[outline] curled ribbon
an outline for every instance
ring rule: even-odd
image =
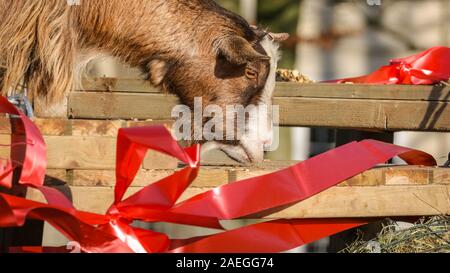
[[[31,201],[23,198],[0,193],[0,227],[15,227],[23,225],[27,218],[47,221],[70,240],[78,242],[82,251],[90,253],[97,252],[109,253],[124,252],[152,253],[163,252],[181,253],[204,252],[214,253],[221,252],[279,252],[291,249],[367,223],[362,219],[326,219],[276,220],[243,227],[225,232],[219,220],[249,218],[253,215],[269,214],[271,210],[304,200],[398,155],[410,164],[436,166],[435,160],[426,153],[372,140],[351,143],[280,171],[222,186],[195,196],[181,203],[176,202],[195,179],[199,170],[199,145],[183,148],[174,140],[168,130],[161,126],[120,129],[117,142],[115,201],[104,215],[78,211],[66,197],[57,191],[43,186],[46,162],[44,141],[35,125],[4,98],[0,98],[0,111],[19,116],[23,135],[13,139],[12,149],[20,145],[21,157],[16,158],[14,162],[22,162],[20,181],[22,185],[33,187],[43,192],[48,204]],[[186,167],[124,199],[124,194],[133,181],[149,148],[179,159]],[[136,220],[147,222],[166,222],[219,229],[218,234],[181,240],[172,240],[165,234],[138,228],[131,225]],[[11,169],[9,164],[0,171],[0,178],[8,177]],[[45,248],[28,248],[31,252],[53,251]],[[12,186],[9,178],[2,182],[4,186]],[[20,138],[24,145],[15,143]]]
[[[405,58],[391,60],[390,65],[384,66],[372,73],[366,76],[328,81],[328,83],[344,83],[379,84],[431,85],[450,80],[450,48],[446,47],[433,47],[421,53]]]

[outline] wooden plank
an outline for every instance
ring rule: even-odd
[[[421,168],[410,166],[406,166],[404,167],[392,167],[384,169],[385,181],[385,185],[425,185],[433,183],[432,178],[432,174],[438,169],[430,168]]]
[[[286,126],[324,127],[341,128],[359,128],[374,129],[388,131],[412,130],[421,131],[437,131],[450,132],[450,108],[448,103],[438,102],[404,101],[368,100],[328,99],[302,98],[274,98],[274,105],[280,105],[280,124]]]
[[[38,127],[41,132],[42,135],[53,136],[61,136],[66,135],[71,133],[71,122],[65,118],[53,118],[49,119],[35,118],[37,119],[33,119],[33,121],[37,127]]]
[[[446,168],[421,167],[419,166],[395,166],[383,167],[384,166],[372,169],[349,179],[339,185],[340,187],[351,186],[384,186],[382,185],[392,186],[403,185],[401,186],[416,185],[439,184],[450,184],[450,169]],[[284,162],[284,164],[278,166],[273,163],[266,164],[261,164],[260,167],[244,168],[236,168],[230,171],[231,176],[233,178],[230,182],[268,174],[284,168],[293,164],[290,162]]]
[[[78,91],[98,91],[119,92],[152,93],[156,93],[161,92],[160,89],[154,87],[147,81],[140,79],[128,79],[120,78],[122,79],[105,77],[103,78],[93,78],[83,79],[82,88],[75,90]]]
[[[431,86],[397,85],[379,85],[357,84],[326,84],[322,83],[308,84],[302,84],[286,82],[279,82],[276,86],[275,97],[293,97],[316,98],[356,99],[398,100],[438,101],[450,101],[450,87],[446,86]]]
[[[425,131],[437,131],[450,132],[450,108],[446,102],[407,101],[393,100],[332,99],[276,97],[273,105],[280,105],[280,125],[285,126],[325,127],[340,128],[361,128],[390,131],[408,130]],[[168,95],[125,93],[100,93],[76,92],[71,94],[69,100],[70,116],[74,118],[103,119],[112,119],[116,118],[129,119],[147,119],[170,120],[172,108],[179,102],[174,96]]]
[[[72,170],[72,180],[68,181],[68,185],[80,187],[114,187],[116,179],[115,178],[115,171],[109,170]],[[227,184],[229,180],[229,174],[227,169],[219,168],[213,168],[204,167],[200,171],[198,176],[191,186],[195,188],[214,187],[221,185]],[[133,187],[144,187],[160,180],[173,174],[173,171],[169,170],[140,170],[132,184]]]
[[[368,187],[377,186],[405,186],[418,185],[441,184],[449,184],[450,170],[445,168],[438,168],[407,166],[397,166],[395,167],[378,167],[351,178],[339,185],[340,187],[355,186],[364,186]],[[278,167],[274,167],[275,163],[265,163],[266,167],[239,168],[229,167],[202,167],[198,177],[191,187],[217,187],[225,184],[243,180],[249,178],[265,175],[279,170],[285,168],[287,164]],[[71,171],[72,180],[66,181],[72,186],[100,186],[113,187],[115,184],[115,172],[112,170],[89,170],[80,169]],[[168,176],[172,174],[174,170],[141,170],[137,176],[133,186],[144,186]],[[59,170],[51,170],[55,172]]]
[[[367,187],[334,187],[309,199],[287,208],[263,217],[268,219],[303,218],[329,218],[352,217],[378,217],[401,216],[423,216],[445,214],[450,213],[450,198],[448,194],[450,190],[450,185],[429,185],[425,186],[389,186]],[[74,204],[80,210],[100,213],[104,213],[113,202],[113,187],[71,187]],[[211,188],[189,188],[179,201],[185,200],[195,195],[206,191]],[[41,194],[31,189],[27,197],[36,201],[43,201]],[[127,196],[138,191],[139,187],[129,189]],[[260,218],[257,214],[250,218]]]
[[[379,217],[402,216],[418,216],[441,215],[450,213],[450,198],[448,194],[450,190],[450,186],[432,185],[425,186],[389,186],[367,187],[336,187],[321,193],[320,194],[282,211],[272,214],[267,218],[317,218],[350,217]]]
[[[424,86],[402,85],[380,85],[358,84],[329,84],[325,83],[303,84],[292,82],[279,82],[276,84],[275,97],[299,97],[322,98],[359,99],[403,100],[445,101],[450,101],[450,87],[446,86]],[[83,90],[91,91],[128,92],[139,93],[158,93],[160,90],[151,86],[149,83],[141,79],[96,78],[92,79],[84,79],[83,84]]]
[[[69,185],[73,186],[82,187],[114,187],[116,180],[115,175],[115,171],[111,170],[72,170],[72,181],[68,181]],[[132,186],[137,187],[144,187],[148,185],[172,174],[174,171],[164,170],[140,170],[133,182]]]
[[[439,169],[435,169],[432,175],[432,180],[434,184],[443,184],[450,185],[450,168],[437,168]]]
[[[365,172],[349,179],[346,181],[340,184],[339,186],[379,186],[384,185],[386,184],[385,177],[385,169],[373,169]]]
[[[0,134],[10,134],[12,129],[11,126],[10,119],[3,116],[1,116],[0,119]]]
[[[0,135],[0,158],[1,160],[10,159],[11,155],[11,148],[8,146],[4,146],[6,145],[10,145],[11,141],[11,136],[7,135]]]
[[[178,100],[175,96],[169,95],[144,94],[130,93],[112,93],[90,92],[72,92],[69,97],[69,117],[75,118],[102,119],[143,119],[166,120],[171,119],[171,112],[173,107],[178,104]]]
[[[107,120],[104,121],[100,120],[71,120],[71,134],[69,135],[76,136],[83,136],[87,137],[100,136],[104,136],[117,137],[120,128],[126,127],[126,121],[120,120],[115,120],[111,121]]]
[[[115,170],[116,146],[116,139],[111,137],[89,137],[67,136],[44,136],[47,146],[47,150],[48,168],[53,169],[98,169]],[[144,168],[151,169],[174,169],[178,167],[178,161],[170,157],[153,151],[149,151]],[[0,147],[0,158],[9,158],[10,147]],[[0,138],[0,143],[5,144],[10,144],[10,136],[1,135]]]
[[[47,144],[47,149],[48,167],[55,169],[115,169],[116,141],[114,138],[82,137],[76,137],[70,136],[58,137],[46,136],[45,140]]]
[[[159,120],[137,121],[113,120],[82,120],[80,119],[72,120],[65,118],[34,118],[33,121],[40,131],[42,135],[51,136],[65,136],[105,136],[116,137],[120,128],[129,127],[140,127],[145,126],[164,125],[170,130],[174,120]],[[5,117],[0,117],[0,134],[11,134],[11,126],[10,119]]]

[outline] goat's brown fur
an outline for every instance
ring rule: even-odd
[[[79,64],[83,62],[83,57],[104,53],[112,55],[131,66],[140,68],[151,83],[177,95],[183,104],[193,107],[194,97],[202,97],[204,105],[216,104],[224,108],[228,105],[243,105],[269,103],[270,97],[262,96],[269,73],[275,73],[265,49],[261,44],[267,32],[251,27],[243,18],[222,8],[212,0],[79,0],[79,5],[68,5],[74,1],[58,0],[0,0],[0,88],[3,95],[27,89],[30,96],[38,96],[45,97],[49,103],[61,100],[73,88]],[[272,90],[265,90],[271,95]]]
[[[52,101],[58,100],[72,88],[77,57],[88,51],[105,52],[116,56],[129,65],[141,68],[154,83],[168,84],[167,89],[174,89],[170,81],[164,82],[160,77],[151,75],[154,61],[164,61],[166,70],[188,63],[194,58],[204,62],[215,62],[216,50],[225,36],[242,37],[251,42],[256,43],[258,38],[245,21],[236,15],[221,8],[212,1],[206,0],[81,0],[79,6],[69,6],[66,0],[0,0],[0,36],[1,86],[3,95],[26,85],[31,94],[45,96]],[[177,90],[171,90],[182,96]]]

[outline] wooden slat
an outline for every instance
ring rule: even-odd
[[[73,120],[65,118],[34,118],[33,121],[40,131],[42,135],[51,136],[103,136],[116,137],[120,128],[131,127],[137,127],[159,125],[163,125],[170,129],[174,121],[170,120],[156,120],[136,121],[114,120]],[[10,119],[4,117],[0,117],[0,134],[11,134],[12,130],[11,129]]]
[[[450,170],[445,168],[440,168],[408,166],[381,167],[370,170],[349,179],[339,185],[340,187],[355,186],[363,186],[367,187],[380,186],[401,186],[441,184],[442,185],[449,184]],[[259,166],[249,168],[237,167],[202,167],[198,177],[192,186],[195,187],[217,187],[225,184],[271,173],[292,165],[287,163],[267,162]],[[115,173],[113,170],[77,169],[71,171],[70,180],[66,181],[70,186],[96,186],[113,187],[115,184]],[[145,186],[156,181],[172,174],[174,170],[141,170],[136,177],[133,186]],[[59,177],[59,170],[50,170]]]
[[[119,93],[84,92],[72,92],[69,97],[69,116],[73,118],[102,119],[153,119],[158,120],[171,119],[171,112],[173,107],[178,103],[178,99],[174,96],[170,95],[158,94]]]
[[[281,82],[276,85],[275,97],[293,97],[316,98],[356,99],[398,100],[438,101],[450,101],[450,87],[446,86],[425,86],[403,85],[379,85],[357,84],[311,84],[283,83]]]
[[[330,99],[300,98],[274,98],[274,104],[280,106],[280,124],[286,126],[324,127],[343,128],[356,128],[373,129],[389,131],[411,130],[420,131],[441,131],[446,132],[450,131],[450,108],[448,103],[440,102],[404,101],[370,100]]]
[[[45,139],[47,146],[48,167],[56,169],[114,169],[115,165],[115,157],[116,153],[115,149],[116,141],[114,138],[79,137],[66,136],[59,137],[47,136]]]
[[[450,87],[446,86],[423,86],[401,85],[379,85],[357,84],[328,84],[324,83],[304,84],[289,82],[279,82],[276,84],[275,97],[299,97],[322,98],[359,99],[401,100],[447,101],[450,101]],[[139,79],[96,78],[94,79],[84,79],[82,90],[89,91],[129,92],[136,93],[159,93],[159,89],[153,87],[146,81]]]
[[[100,187],[113,187],[115,184],[115,171],[109,170],[73,170],[71,173],[71,180],[67,183],[72,186],[93,187],[93,186]],[[198,176],[191,186],[197,188],[212,187],[227,184],[229,180],[229,173],[227,169],[221,168],[211,168],[203,167],[200,171]],[[133,187],[143,187],[160,180],[174,173],[173,171],[167,170],[140,170],[132,184]]]
[[[360,128],[391,131],[407,130],[426,131],[437,131],[450,132],[450,108],[446,102],[409,101],[391,100],[334,99],[309,98],[275,97],[274,104],[280,106],[280,125],[288,126],[322,127],[345,128]],[[173,96],[168,95],[119,93],[100,93],[76,92],[71,94],[69,101],[70,116],[74,118],[103,119],[121,118],[126,119],[151,119],[166,120],[171,119],[171,112],[178,100]]]
[[[423,167],[415,166],[391,166],[387,167],[380,167],[372,169],[347,180],[338,186],[393,186],[400,185],[404,186],[413,185],[442,184],[450,184],[450,169],[446,168]],[[294,163],[288,162],[283,166],[281,165],[277,166],[273,163],[263,164],[258,167],[246,168],[236,168],[230,171],[233,178],[230,182],[236,181],[257,176],[268,174],[294,164]]]
[[[441,168],[437,169],[431,174],[433,183],[438,184],[443,184],[450,185],[450,168]]]
[[[47,145],[47,152],[48,168],[53,169],[97,169],[114,170],[116,157],[116,139],[111,137],[89,137],[67,136],[43,136]],[[174,169],[178,167],[178,161],[172,157],[149,150],[143,168],[148,169]],[[0,158],[8,158],[10,149],[9,147],[0,147]],[[10,144],[10,136],[6,135],[0,135],[0,144]]]
[[[402,167],[386,168],[384,172],[385,185],[424,185],[433,183],[433,179],[432,175],[440,170],[436,168],[421,168],[410,166]],[[450,172],[450,169],[447,171]]]
[[[450,213],[450,198],[448,194],[450,190],[450,186],[432,185],[426,186],[389,186],[367,187],[336,187],[319,194],[307,200],[282,211],[272,214],[267,218],[322,218],[345,217],[378,217],[401,216],[415,216],[438,215],[446,214]]]
[[[82,87],[77,90],[94,91],[122,92],[148,93],[157,93],[161,91],[157,88],[153,87],[149,82],[139,79],[126,79],[108,78],[94,78],[84,79],[82,83]]]
[[[111,121],[107,120],[101,121],[103,120],[70,120],[71,126],[71,130],[70,135],[75,136],[84,136],[89,137],[98,136],[104,136],[117,137],[120,128],[126,127],[126,121],[120,120],[115,120]]]
[[[264,217],[269,219],[292,218],[325,218],[348,217],[378,217],[401,216],[420,216],[446,214],[450,214],[450,199],[449,195],[450,185],[428,185],[424,186],[389,186],[367,187],[334,187],[311,198],[278,212]],[[71,187],[74,205],[81,210],[99,213],[104,213],[113,202],[113,187]],[[182,197],[181,201],[211,189],[209,188],[189,188]],[[41,194],[31,189],[27,197],[36,201],[43,201]],[[130,189],[127,195],[137,192],[141,188],[135,187]],[[260,216],[252,216],[253,219]]]

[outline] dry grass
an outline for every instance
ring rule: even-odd
[[[295,70],[282,69],[278,69],[280,70],[277,70],[277,75],[276,77],[278,82],[290,82],[305,83],[305,84],[314,82],[306,76]]]
[[[368,242],[358,239],[341,252],[346,253],[450,253],[450,217],[446,216],[439,216],[428,220],[422,219],[411,228],[403,229],[399,229],[399,227],[394,221],[387,224],[374,240]]]

